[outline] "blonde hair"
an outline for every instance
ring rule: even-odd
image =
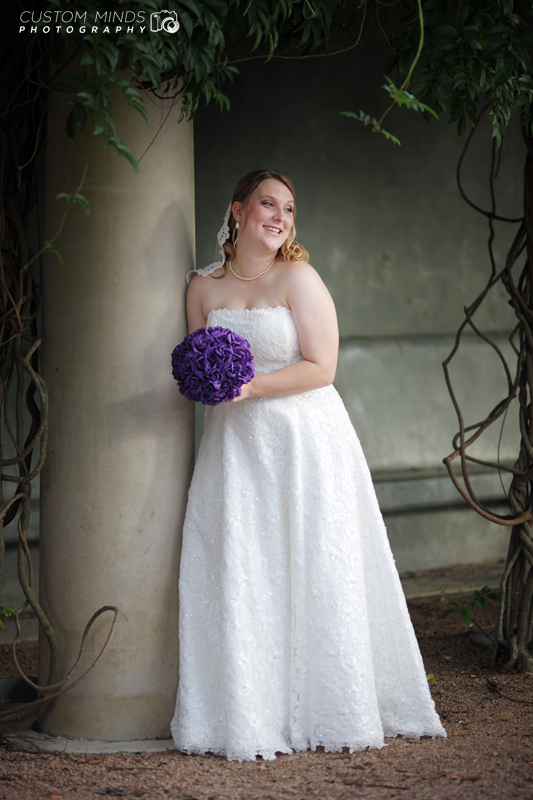
[[[276,170],[256,170],[246,175],[239,180],[234,190],[231,205],[236,202],[245,203],[263,180],[272,179],[279,181],[287,187],[295,200],[294,187],[289,179]],[[293,222],[289,235],[278,251],[278,255],[286,262],[299,261],[309,261],[309,255],[305,248],[295,240],[296,230]],[[223,247],[226,256],[225,266],[229,260],[234,260],[236,253],[236,245],[238,238],[238,233],[234,217],[231,212],[228,222],[230,235]],[[293,219],[296,220],[296,211],[294,207]]]

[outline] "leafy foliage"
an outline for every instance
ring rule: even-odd
[[[450,601],[449,604],[452,607],[445,611],[443,616],[445,617],[452,613],[459,613],[464,626],[468,630],[473,621],[476,605],[483,611],[485,607],[486,599],[490,599],[499,602],[501,597],[498,592],[491,590],[489,586],[485,585],[481,590],[477,590],[473,592],[468,603],[465,606],[455,601]]]
[[[396,87],[393,81],[385,75],[386,83],[383,87],[391,96],[393,103],[389,110],[395,105],[407,107],[415,111],[422,111],[438,119],[438,115],[432,108],[425,104],[420,102],[414,95],[401,88]],[[396,145],[400,146],[401,142],[390,132],[382,128],[382,122],[387,112],[378,120],[362,111],[357,114],[353,112],[348,111],[346,112],[341,112],[342,115],[353,118],[367,126],[371,125],[373,132],[378,132],[382,134]]]
[[[372,131],[382,133],[388,139],[400,146],[400,141],[393,135],[381,127],[385,118],[395,106],[404,106],[416,111],[424,111],[438,119],[436,112],[429,106],[421,102],[411,93],[407,91],[413,72],[419,60],[424,44],[424,25],[422,5],[422,0],[416,0],[420,34],[416,52],[399,89],[391,78],[385,76],[386,83],[383,87],[391,97],[392,102],[379,119],[373,118],[361,111],[357,115],[352,112],[340,112],[347,116],[350,116],[362,122],[367,126],[372,125]]]
[[[262,46],[266,60],[275,53],[296,49],[302,54],[325,48],[335,28],[342,29],[349,27],[363,3],[346,0],[284,0],[274,3],[266,0],[116,0],[105,4],[109,17],[107,28],[100,23],[95,31],[89,22],[104,12],[104,5],[96,0],[49,0],[46,6],[54,12],[75,12],[89,21],[86,26],[75,25],[67,34],[65,25],[59,31],[54,27],[46,35],[50,41],[50,56],[53,63],[50,108],[65,104],[72,106],[66,124],[67,134],[73,139],[91,123],[93,135],[104,135],[107,147],[111,146],[137,169],[137,164],[130,150],[118,134],[111,107],[113,94],[117,93],[148,122],[148,116],[141,93],[142,89],[182,99],[182,118],[193,118],[202,97],[208,102],[214,100],[220,108],[229,107],[229,102],[221,87],[226,79],[232,80],[238,69],[228,62],[228,45],[237,40],[249,42],[249,53]],[[174,33],[150,31],[149,15],[162,9],[177,15],[179,29]],[[137,20],[143,20],[144,30],[138,25],[118,24],[126,11]],[[334,23],[342,11],[342,23]],[[46,23],[43,18],[37,27],[43,28]]]
[[[438,114],[429,106],[419,101],[413,94],[395,86],[394,82],[387,76],[385,76],[386,84],[382,87],[389,93],[395,104],[399,106],[399,107],[404,106],[415,111],[424,111],[438,120]]]
[[[4,623],[2,617],[6,618],[6,619],[10,617],[15,615],[15,610],[8,606],[0,605],[0,630],[4,629]]]
[[[528,0],[462,0],[453,3],[448,0],[428,0],[423,3],[424,27],[424,47],[419,61],[412,75],[411,88],[420,102],[450,115],[450,122],[457,122],[458,134],[465,134],[468,123],[475,127],[482,107],[487,105],[491,117],[493,134],[499,147],[514,107],[522,107],[524,124],[533,119],[533,86],[531,54],[533,50],[533,4]],[[387,74],[397,70],[401,78],[407,76],[419,43],[415,33],[418,10],[417,0],[402,0],[404,12],[401,22],[401,31],[390,42],[395,52],[386,67]]]
[[[373,132],[378,132],[383,134],[388,139],[400,147],[401,143],[392,133],[382,128],[380,122],[374,117],[372,117],[363,111],[359,111],[359,114],[350,111],[341,112],[342,115],[361,121],[366,126],[372,126]]]

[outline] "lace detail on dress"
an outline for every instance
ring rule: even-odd
[[[210,312],[207,319],[207,326],[218,325],[238,332],[245,331],[242,335],[249,341],[251,349],[254,355],[255,374],[263,374],[277,370],[302,359],[297,332],[290,309],[282,306],[268,308],[256,309],[217,309]]]
[[[425,672],[364,455],[345,408],[333,385],[285,397],[255,398],[214,407],[208,415],[190,491],[184,529],[180,581],[180,680],[172,732],[177,749],[193,753],[211,752],[242,761],[321,746],[331,752],[383,747],[384,736],[446,736],[431,699]],[[208,324],[226,326],[249,339],[259,372],[269,372],[301,359],[296,327],[289,308],[281,308],[240,310],[217,309],[209,314]]]
[[[229,216],[231,212],[231,202],[226,211],[222,226],[217,234],[217,238],[221,260],[212,263],[205,267],[189,271],[186,275],[187,286],[193,277],[197,275],[207,276],[218,269],[224,266],[225,260],[225,252],[222,245],[226,242],[230,235],[229,226]]]

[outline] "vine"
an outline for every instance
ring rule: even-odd
[[[457,169],[457,182],[461,196],[472,208],[486,217],[489,227],[488,247],[491,270],[485,287],[473,303],[465,309],[465,318],[457,333],[453,349],[443,365],[447,384],[460,429],[453,440],[453,452],[443,459],[453,483],[466,502],[483,517],[511,529],[507,560],[501,584],[499,613],[492,660],[507,671],[516,666],[524,672],[533,672],[533,545],[531,524],[533,517],[533,137],[533,88],[532,65],[533,39],[533,6],[524,0],[462,0],[452,6],[444,0],[424,2],[425,43],[416,68],[412,73],[411,87],[418,100],[448,114],[450,123],[456,122],[459,136],[469,132]],[[449,365],[457,353],[465,329],[470,329],[493,349],[500,361],[507,383],[507,395],[478,423],[467,427],[450,378]],[[526,154],[524,172],[524,216],[514,220],[497,213],[494,183],[501,156],[496,158],[514,108],[519,111]],[[491,120],[493,144],[490,172],[490,209],[483,209],[468,197],[461,183],[462,164],[481,117],[488,112]],[[467,451],[488,428],[505,415],[515,397],[518,401],[519,453],[513,466],[477,459]],[[474,321],[475,315],[491,290],[498,284],[503,284],[516,317],[516,324],[508,339],[517,362],[511,365],[495,341],[481,331]],[[509,514],[496,514],[476,496],[468,473],[471,464],[509,473],[513,477],[508,495]],[[386,68],[406,76],[418,46],[410,30],[417,16],[419,0],[403,0],[404,15],[400,21],[401,33],[390,40],[394,53]],[[498,269],[494,252],[495,225],[497,221],[519,226],[503,267]],[[456,469],[457,461],[461,467],[462,484]]]

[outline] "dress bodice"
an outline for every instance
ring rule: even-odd
[[[255,374],[265,374],[285,367],[302,359],[296,326],[290,309],[282,306],[268,308],[256,309],[217,309],[210,312],[207,319],[207,326],[219,326],[227,328],[247,339],[250,344],[254,358]]]

